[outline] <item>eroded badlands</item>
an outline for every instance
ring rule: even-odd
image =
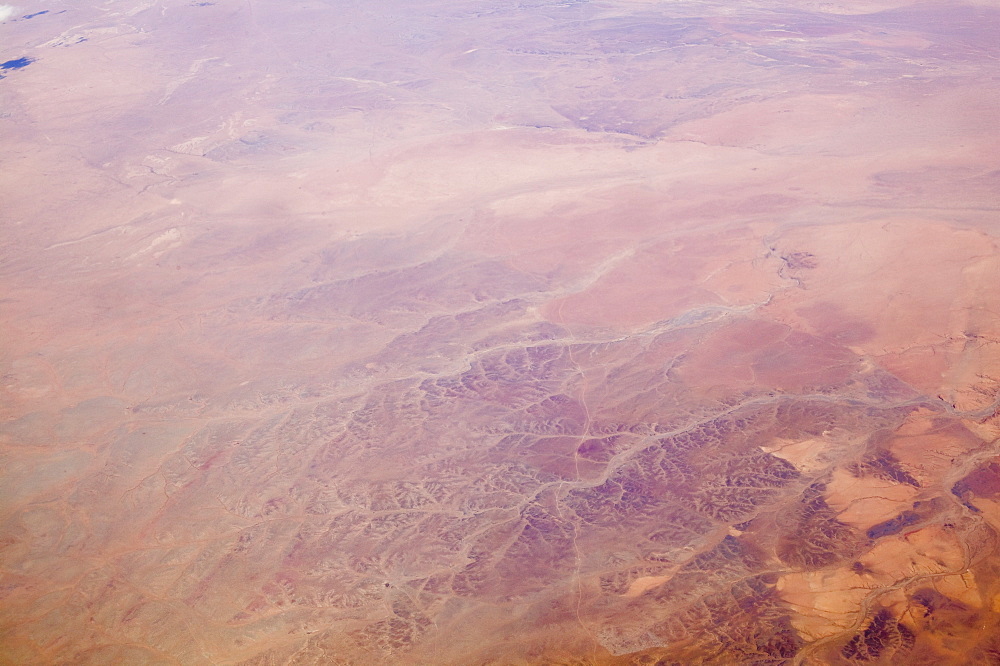
[[[1000,268],[998,202],[1000,9],[994,3],[570,2],[191,2],[125,1],[0,7],[0,286],[0,375],[0,662],[15,664],[995,664],[1000,658]]]

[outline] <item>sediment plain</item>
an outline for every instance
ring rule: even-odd
[[[1000,13],[997,2],[846,2],[466,1],[326,2],[125,0],[73,3],[54,1],[0,6],[0,664],[536,664],[642,666],[681,664],[998,664],[1000,654]]]

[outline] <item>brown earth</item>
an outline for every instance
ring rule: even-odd
[[[19,664],[995,664],[1000,657],[1000,164],[999,8],[995,2],[719,2],[321,3],[143,0],[91,5],[58,1],[41,7],[0,6],[0,582],[0,663]]]

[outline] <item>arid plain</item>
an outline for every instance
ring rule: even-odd
[[[1000,664],[1000,3],[874,2],[441,1],[117,0],[99,3],[33,2],[0,7],[0,664],[362,664],[761,665]]]

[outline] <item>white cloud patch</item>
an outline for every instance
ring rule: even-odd
[[[12,15],[13,15],[15,11],[15,7],[10,5],[0,5],[0,21],[4,21]]]

